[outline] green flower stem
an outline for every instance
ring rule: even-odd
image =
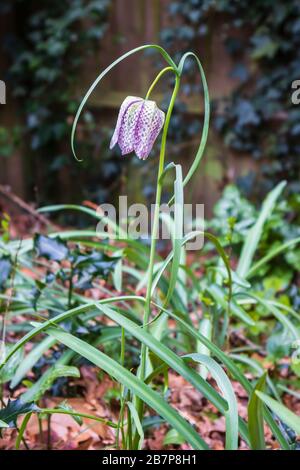
[[[174,67],[167,67],[163,69],[162,69],[157,76],[149,88],[149,89],[146,95],[145,99],[148,100],[150,95],[157,83],[164,74],[169,71],[175,72],[173,68]]]
[[[162,176],[164,169],[167,134],[174,105],[180,84],[180,77],[176,72],[175,79],[175,84],[172,96],[169,105],[163,129],[160,153],[159,162],[159,166],[157,178],[157,183],[155,207],[151,240],[150,257],[149,261],[147,289],[143,322],[144,329],[148,328],[149,319],[151,310],[151,295],[153,279],[153,272],[156,250],[157,235],[159,226],[159,218],[160,206],[163,183],[161,176]],[[142,343],[141,350],[139,373],[139,378],[145,381],[146,363],[147,353],[148,349],[146,345]],[[138,397],[136,400],[136,407],[140,420],[142,420],[143,414],[143,403]],[[165,73],[169,67],[162,70],[154,82],[150,89],[151,90],[158,79],[159,75],[161,77],[163,72]],[[138,439],[138,436],[135,436],[134,445]],[[150,95],[148,91],[147,96]]]

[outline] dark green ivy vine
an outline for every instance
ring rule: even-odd
[[[99,46],[107,28],[110,0],[43,0],[42,2],[34,0],[2,0],[0,9],[0,13],[11,25],[6,32],[2,46],[8,59],[9,65],[5,78],[7,86],[19,104],[20,124],[17,128],[19,138],[17,144],[22,142],[25,148],[21,151],[26,155],[26,163],[31,161],[27,180],[33,185],[38,181],[41,200],[39,202],[51,200],[51,194],[66,180],[60,181],[62,171],[70,174],[70,178],[77,178],[79,169],[73,163],[70,153],[69,142],[72,117],[78,105],[78,89],[81,90],[80,81],[85,72],[84,66],[88,57],[99,51]],[[88,136],[81,135],[80,141],[85,147],[84,151],[91,155],[95,150],[94,124],[90,113],[85,113],[85,132],[90,132]],[[10,151],[14,150],[5,139],[5,128],[2,128],[0,134],[1,153],[8,158]],[[95,180],[100,171],[100,164],[98,170],[92,169]],[[86,159],[86,165],[92,164],[90,159]],[[106,173],[115,169],[105,169]],[[99,152],[99,142],[96,150]],[[105,177],[104,170],[101,177]]]
[[[215,113],[213,123],[218,133],[222,136],[224,145],[238,153],[248,154],[261,164],[259,174],[250,173],[239,182],[244,192],[254,194],[254,187],[265,192],[279,180],[286,179],[290,182],[289,188],[291,192],[299,191],[300,149],[300,105],[292,105],[292,81],[300,78],[300,3],[296,0],[262,0],[258,1],[238,0],[186,0],[173,2],[167,7],[172,24],[161,32],[163,45],[172,50],[180,51],[199,47],[199,43],[204,44],[210,34],[214,34],[213,28],[218,24],[218,35],[222,38],[227,54],[235,61],[230,75],[239,80],[239,85],[232,95],[223,102],[222,113]]]

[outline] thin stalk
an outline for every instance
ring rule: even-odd
[[[70,273],[69,281],[68,298],[68,310],[71,309],[72,305],[72,301],[73,287],[73,283],[74,267],[72,262]]]
[[[124,388],[121,384],[120,391],[120,404],[121,404],[119,417],[117,429],[116,434],[116,448],[119,449],[119,442],[120,428],[122,431],[122,439],[124,445],[124,443],[123,429],[124,427],[124,417],[125,403]],[[123,367],[124,366],[125,360],[125,330],[122,326],[121,331],[121,346],[120,359],[120,363]]]
[[[143,326],[147,331],[151,308],[151,295],[153,279],[153,273],[156,251],[157,236],[159,225],[159,218],[161,198],[163,184],[162,177],[164,169],[167,134],[174,105],[179,88],[180,82],[180,77],[176,73],[175,78],[175,84],[167,113],[163,130],[160,153],[157,180],[156,198],[151,239],[151,243],[149,263],[147,288],[143,321]],[[144,381],[145,379],[147,353],[148,349],[144,342],[141,347],[140,365],[138,374],[140,379]],[[144,404],[137,396],[136,401],[136,408],[140,419],[142,422]],[[138,440],[138,436],[136,432],[134,443]],[[150,90],[154,87],[151,85]],[[150,95],[148,91],[147,96]]]
[[[125,330],[122,326],[121,331],[121,345],[120,362],[123,367],[124,366],[125,360]]]
[[[131,450],[132,448],[133,441],[132,430],[132,420],[130,408],[127,405],[127,433],[126,446],[126,450]]]
[[[170,71],[174,72],[174,69],[171,67],[167,67],[163,69],[162,69],[153,82],[149,88],[148,92],[147,93],[145,99],[148,100],[150,95],[157,83],[160,79],[166,72]]]
[[[7,319],[9,312],[10,307],[14,293],[14,288],[15,280],[17,269],[19,252],[22,246],[23,239],[21,239],[18,246],[14,259],[13,263],[12,270],[9,295],[7,296],[4,308],[4,311],[2,319],[2,323],[0,331],[1,331],[0,346],[0,363],[4,363],[6,356],[6,339]],[[4,385],[5,384],[1,383],[0,388],[0,396],[2,401],[4,389]]]
[[[25,439],[24,435],[26,428],[27,425],[32,414],[33,413],[30,413],[26,414],[22,422],[20,429],[17,428],[18,434],[15,446],[16,450],[19,450],[20,444],[22,441],[26,450],[30,450],[30,449]]]
[[[16,425],[16,430],[18,433],[18,435],[21,435],[21,438],[20,438],[23,443],[26,450],[30,450],[30,449],[27,443],[20,430]],[[20,445],[19,443],[18,446]]]
[[[38,421],[38,425],[40,441],[41,444],[44,445],[44,438],[42,424],[42,420],[40,416],[38,415],[37,417]]]
[[[50,413],[47,417],[47,450],[51,450],[52,448],[51,431],[51,415]]]

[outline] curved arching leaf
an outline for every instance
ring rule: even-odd
[[[220,243],[216,237],[208,232],[198,231],[193,231],[184,236],[182,243],[182,247],[190,240],[197,236],[201,235],[209,239],[214,245],[225,265],[226,270],[228,274],[228,289],[229,287],[228,303],[230,304],[231,299],[232,295],[232,278],[231,271],[227,255],[226,254]],[[166,258],[161,264],[156,276],[155,277],[152,286],[152,296],[155,289],[158,284],[163,273],[166,268],[172,259],[174,255],[173,249]]]
[[[228,409],[225,413],[226,425],[226,450],[237,450],[238,446],[238,406],[236,397],[231,383],[221,366],[212,358],[203,354],[195,353],[194,353],[183,356],[187,358],[190,358],[194,361],[205,365],[209,370],[212,376],[216,381],[224,397],[228,404]]]
[[[115,66],[128,57],[134,54],[143,50],[150,49],[154,49],[158,51],[166,61],[174,70],[177,74],[177,67],[176,65],[166,51],[161,47],[157,45],[153,45],[143,45],[133,49],[124,54],[117,59],[113,62],[104,70],[103,70],[89,88],[81,102],[74,119],[71,134],[71,145],[72,151],[74,156],[77,161],[83,161],[77,158],[75,150],[75,134],[78,121],[82,111],[88,99],[94,90],[100,82]]]
[[[188,52],[183,55],[180,61],[178,67],[178,72],[180,77],[183,72],[186,59],[190,57],[194,59],[198,66],[200,73],[203,87],[204,95],[204,118],[202,134],[200,143],[194,160],[188,172],[183,181],[183,186],[184,188],[194,174],[197,169],[203,155],[207,140],[209,127],[210,113],[210,101],[208,88],[206,79],[204,71],[201,63],[197,55],[192,52]],[[173,197],[170,202],[175,198]]]
[[[70,334],[55,328],[50,328],[47,333],[93,363],[102,369],[138,396],[184,436],[187,441],[195,449],[201,450],[208,449],[207,445],[201,438],[192,426],[183,418],[156,392],[146,385],[138,378],[125,368],[113,359],[82,340]]]

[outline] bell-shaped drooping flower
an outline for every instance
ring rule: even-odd
[[[163,126],[165,117],[164,112],[159,109],[154,101],[137,97],[129,96],[123,102],[120,109],[115,130],[110,143],[110,150],[118,143],[123,156],[134,151],[140,159],[146,159],[148,156]]]

